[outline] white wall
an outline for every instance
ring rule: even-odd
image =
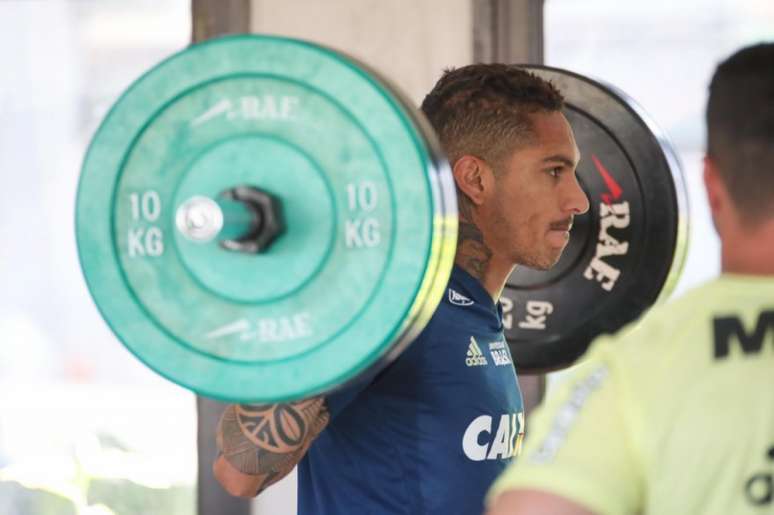
[[[741,46],[764,40],[774,40],[774,3],[770,0],[685,0],[678,2],[667,0],[622,3],[618,0],[547,0],[545,6],[545,60],[548,65],[566,68],[613,84],[634,98],[653,118],[673,143],[682,162],[690,207],[689,246],[685,264],[673,297],[716,276],[720,270],[719,241],[713,226],[706,199],[701,175],[705,141],[704,113],[709,81],[716,65]]]
[[[0,0],[0,205],[0,491],[0,514],[18,513],[42,492],[55,492],[85,513],[87,501],[103,480],[119,486],[130,477],[142,477],[138,485],[147,493],[132,500],[136,509],[147,512],[182,485],[178,508],[165,511],[165,515],[192,513],[196,494],[196,414],[193,394],[165,380],[143,365],[113,336],[90,297],[78,261],[73,223],[79,170],[90,138],[106,111],[131,82],[160,59],[188,45],[191,8],[182,0],[82,0],[56,1]],[[132,490],[115,486],[100,512],[117,511]],[[44,405],[47,419],[56,423],[37,423]]]
[[[472,4],[469,0],[347,0],[306,1],[253,0],[251,27],[252,32],[286,35],[312,41],[338,49],[363,61],[393,81],[418,104],[446,67],[467,64],[472,61]]]

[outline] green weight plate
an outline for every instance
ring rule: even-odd
[[[413,108],[389,83],[350,57],[310,43],[278,37],[240,35],[208,41],[170,57],[136,81],[115,104],[94,137],[85,159],[78,191],[76,229],[82,268],[95,302],[117,336],[142,361],[166,377],[201,394],[231,401],[278,401],[325,393],[389,362],[421,330],[440,299],[452,264],[456,234],[456,208],[452,178],[430,131]],[[225,250],[217,238],[198,241],[180,231],[179,218],[194,202],[216,205],[225,190],[244,185],[257,187],[279,201],[285,229],[264,252],[253,254]]]

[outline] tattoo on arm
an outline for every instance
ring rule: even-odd
[[[456,260],[459,265],[475,277],[481,279],[492,257],[492,252],[485,244],[482,233],[476,225],[462,218],[459,223],[458,235],[457,254]]]
[[[228,405],[221,418],[217,436],[218,449],[229,463],[242,473],[257,476],[260,482],[258,492],[285,476],[301,459],[314,439],[327,425],[329,417],[323,398],[319,397],[290,403],[265,405],[257,404]]]

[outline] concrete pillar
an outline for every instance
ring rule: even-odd
[[[249,515],[251,511],[251,501],[231,496],[215,480],[211,468],[217,452],[215,437],[217,421],[226,404],[202,397],[196,396],[198,422],[197,445],[198,464],[197,487],[197,515]],[[192,0],[192,43],[200,42],[210,38],[228,34],[249,32],[250,0]]]
[[[544,20],[543,22],[544,0],[473,0],[473,52],[475,62],[500,62],[516,64],[542,64],[544,56],[543,34]]]

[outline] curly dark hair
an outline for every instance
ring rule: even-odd
[[[500,64],[474,64],[459,68],[446,70],[433,89],[424,99],[421,108],[438,135],[442,146],[452,164],[464,155],[473,155],[485,160],[496,169],[504,159],[508,157],[518,145],[529,142],[533,135],[530,114],[541,111],[557,111],[563,108],[564,100],[560,92],[550,83],[529,72],[512,65]]]
[[[724,183],[739,212],[747,223],[755,223],[774,216],[774,42],[747,47],[735,53],[719,65],[710,83],[707,113],[708,156],[713,160]]]

